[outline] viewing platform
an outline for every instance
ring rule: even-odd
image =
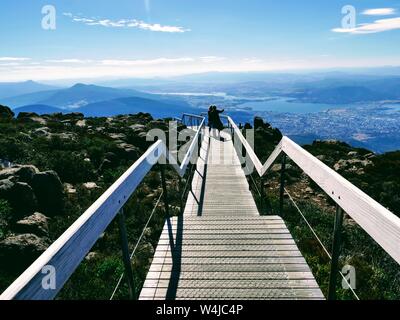
[[[210,137],[208,128],[206,128],[200,156],[183,216],[171,218],[166,221],[152,264],[140,296],[144,300],[182,299],[186,300],[199,299],[203,300],[210,299],[234,300],[251,299],[325,299],[307,264],[297,247],[283,220],[277,216],[260,216],[256,204],[250,191],[246,177],[231,140],[226,134],[223,141],[214,136]]]

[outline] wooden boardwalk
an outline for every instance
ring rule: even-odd
[[[224,143],[214,137],[206,136],[203,142],[200,156],[192,184],[192,191],[189,195],[183,216],[168,219],[159,241],[152,264],[139,299],[146,300],[185,299],[217,300],[258,299],[325,299],[305,260],[299,251],[283,220],[277,216],[260,216],[249,188],[248,183],[232,143],[227,136]]]

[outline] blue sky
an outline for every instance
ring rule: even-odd
[[[400,1],[386,0],[282,0],[278,1],[262,0],[103,0],[64,0],[28,1],[2,0],[0,6],[0,81],[71,79],[86,78],[150,77],[213,71],[266,71],[396,65],[400,65]],[[46,30],[42,29],[42,7],[51,4],[56,10],[56,30]],[[351,4],[356,10],[356,24],[352,27],[342,28],[342,7]]]

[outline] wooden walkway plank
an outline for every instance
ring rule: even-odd
[[[225,136],[225,141],[206,136],[202,144],[201,154],[192,183],[192,189],[189,194],[183,216],[168,219],[163,230],[149,271],[140,296],[141,300],[163,300],[167,299],[194,300],[283,299],[325,299],[308,266],[282,219],[277,216],[260,216],[244,173],[231,141]]]

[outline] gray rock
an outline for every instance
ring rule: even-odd
[[[23,132],[19,132],[18,137],[18,138],[20,141],[29,143],[34,139],[28,134]]]
[[[73,113],[63,114],[63,118],[66,119],[73,120],[82,119],[84,118],[84,114],[77,112],[71,112]]]
[[[31,187],[31,186],[26,183],[22,182],[14,182],[9,179],[0,180],[0,198],[6,199],[10,204],[12,208],[13,214],[13,219],[19,219],[32,213],[36,210],[38,204],[34,192]]]
[[[22,182],[24,182],[30,184],[32,180],[34,175],[38,173],[39,171],[35,166],[31,165],[14,165],[13,167],[4,169],[0,171],[0,180],[6,179],[15,180]]]
[[[33,178],[32,182],[32,186],[38,200],[39,207],[40,211],[44,213],[49,216],[57,215],[61,213],[63,207],[63,203],[64,189],[62,184],[56,172],[52,171],[37,173]]]
[[[142,132],[138,134],[138,137],[144,140],[148,139],[147,138],[147,132]]]
[[[96,252],[92,252],[94,251],[90,252],[86,255],[85,260],[88,261],[94,260],[98,257],[98,253]]]
[[[11,268],[15,271],[20,271],[25,269],[41,254],[46,250],[49,245],[49,240],[45,238],[41,238],[36,235],[32,234],[21,234],[19,235],[15,235],[8,237],[0,242],[0,259],[4,267],[8,269]]]
[[[146,130],[146,126],[141,124],[136,124],[129,127],[134,133],[136,133],[145,132]]]
[[[144,243],[138,248],[138,252],[140,252],[137,256],[137,261],[149,262],[153,258],[155,250],[151,244],[152,243]]]
[[[72,184],[66,183],[64,183],[64,188],[65,192],[69,195],[73,195],[77,193],[77,191]]]
[[[354,151],[352,151],[348,153],[348,156],[351,157],[357,157],[358,156],[358,152]]]
[[[51,134],[51,137],[57,137],[62,140],[76,140],[77,136],[75,133],[61,132],[63,133]]]
[[[122,133],[109,133],[108,135],[111,139],[116,140],[124,140],[126,139],[126,135]]]
[[[15,114],[14,113],[10,108],[6,106],[0,105],[0,119],[9,120],[13,118]]]
[[[149,227],[147,227],[144,231],[144,236],[146,237],[150,237],[152,234],[152,229]]]
[[[78,120],[75,125],[82,128],[86,127],[87,123],[86,125],[86,120]]]
[[[341,159],[334,165],[334,169],[337,171],[346,170],[350,172],[357,172],[360,168],[364,168],[373,163],[369,160],[351,159],[347,160]]]
[[[310,194],[314,194],[314,190],[310,187],[307,187],[305,190],[306,193]]]
[[[92,190],[97,189],[100,187],[94,182],[86,182],[88,183],[84,183],[83,182],[82,187],[88,190]]]
[[[136,147],[130,144],[124,143],[119,143],[121,144],[117,145],[118,151],[121,155],[123,157],[129,160],[136,160],[139,158],[140,150]]]
[[[322,141],[328,144],[335,145],[339,145],[341,142],[337,140],[333,139],[328,140]],[[320,139],[319,141],[321,141]]]
[[[279,172],[277,173],[281,172],[282,166],[281,164],[274,164],[271,169],[272,172]],[[285,168],[286,170],[290,170],[294,168],[293,167],[291,164],[286,164]]]
[[[44,118],[39,116],[38,114],[31,112],[20,112],[17,117],[17,120],[24,123],[38,123],[42,125],[46,125],[47,123],[47,122]]]
[[[377,156],[373,153],[369,153],[364,156],[366,159],[372,159],[376,157]]]
[[[281,171],[281,167],[283,167],[279,164],[274,164],[271,169],[272,172],[279,172]]]
[[[67,126],[72,126],[72,120],[62,120],[61,123],[66,126],[69,127]]]
[[[146,123],[151,121],[152,120],[153,120],[152,116],[148,113],[144,113],[141,112],[137,114],[133,116],[140,121],[145,122],[146,122]]]
[[[16,232],[24,234],[33,234],[39,236],[44,236],[48,237],[49,235],[48,222],[48,217],[40,213],[37,212],[32,215],[25,218],[16,222],[15,227],[12,229]]]
[[[38,137],[42,136],[43,137],[47,137],[51,135],[50,130],[48,127],[40,127],[42,128],[35,129],[32,133],[32,135]]]

